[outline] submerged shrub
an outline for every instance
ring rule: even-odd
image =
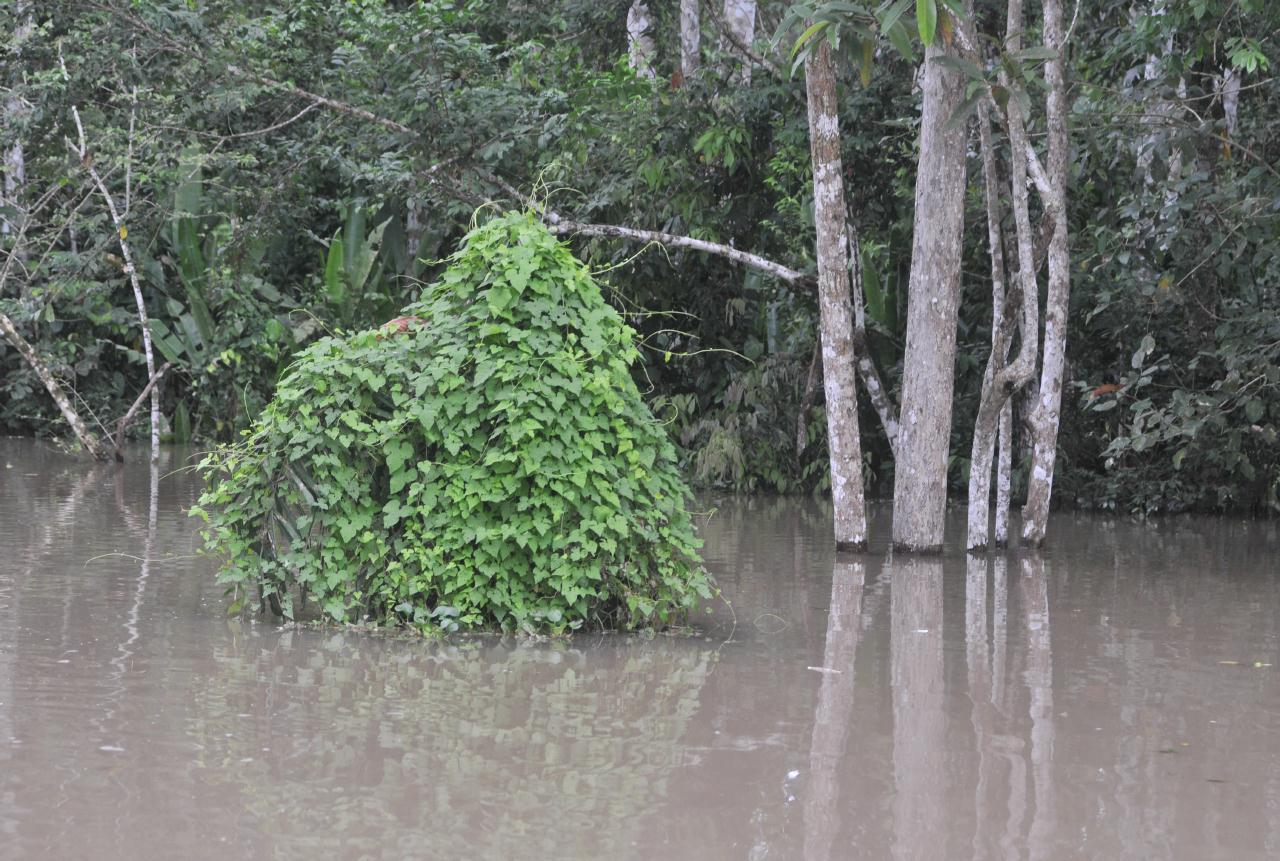
[[[390,325],[340,338],[325,338],[303,351],[281,381],[274,399],[239,443],[217,450],[201,464],[208,484],[196,512],[207,519],[206,547],[226,558],[218,578],[242,595],[256,584],[290,616],[294,586],[337,622],[370,618],[427,626],[543,631],[582,627],[639,627],[669,623],[710,595],[672,446],[640,396],[628,368],[637,358],[633,332],[605,301],[586,268],[532,217],[511,213],[472,230],[440,280]]]

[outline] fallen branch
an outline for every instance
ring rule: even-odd
[[[18,352],[43,384],[77,438],[91,456],[98,460],[108,460],[107,451],[77,413],[59,382],[32,346],[21,334],[11,319],[0,311],[0,333]],[[20,253],[28,228],[34,217],[55,196],[59,185],[47,192],[25,213],[14,239],[4,266],[0,271],[0,294],[11,275],[14,265],[20,258]]]
[[[72,406],[61,386],[31,345],[22,336],[8,316],[0,311],[0,330],[8,341],[18,352],[45,386],[75,435],[91,456],[98,460],[108,460],[107,451],[84,423]]]

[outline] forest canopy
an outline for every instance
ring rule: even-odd
[[[679,465],[694,484],[744,491],[826,491],[829,486],[827,395],[823,382],[813,168],[808,114],[814,67],[799,42],[831,55],[855,323],[854,351],[882,383],[877,402],[860,369],[858,468],[871,496],[889,496],[898,474],[892,423],[904,395],[914,234],[927,214],[916,206],[922,120],[930,115],[928,67],[959,82],[951,131],[961,140],[953,408],[942,469],[953,497],[969,483],[972,439],[994,334],[993,293],[979,113],[988,111],[1005,260],[1018,260],[1009,104],[1022,113],[1028,142],[1048,160],[1052,58],[1061,55],[1067,147],[1065,219],[1070,288],[1053,501],[1060,506],[1132,511],[1280,511],[1280,254],[1280,8],[1262,0],[1105,0],[1065,5],[1061,53],[1043,23],[1049,3],[1018,3],[1026,24],[1015,51],[1008,45],[1003,1],[846,4],[554,0],[546,3],[307,0],[292,2],[12,2],[0,11],[4,173],[0,267],[0,432],[64,436],[70,407],[92,437],[112,439],[130,406],[138,408],[125,433],[146,434],[148,399],[154,397],[157,433],[174,442],[232,442],[275,397],[301,349],[314,358],[327,336],[372,331],[404,307],[427,301],[480,205],[535,214],[598,274],[605,300],[638,332],[634,379],[669,434]],[[1032,385],[1013,392],[1011,495],[1021,499],[1032,479]],[[1050,248],[1055,221],[1034,194],[1027,210],[1036,272]],[[1051,301],[1041,275],[1039,307]]]

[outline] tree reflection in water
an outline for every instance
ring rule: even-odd
[[[586,648],[507,644],[495,638],[407,651],[370,637],[335,635],[325,640],[283,634],[269,652],[243,637],[217,658],[222,670],[197,692],[190,735],[203,745],[202,759],[210,765],[243,762],[233,773],[248,808],[271,820],[263,828],[296,855],[313,850],[319,858],[337,849],[367,857],[442,856],[457,853],[464,857],[620,857],[630,852],[643,821],[636,813],[654,808],[666,796],[668,779],[686,762],[685,735],[714,654],[701,643],[674,639],[603,638]],[[240,733],[246,718],[290,728],[291,735],[271,739],[270,766],[246,740],[271,737],[269,725]],[[397,834],[397,845],[385,845],[385,834]]]
[[[891,600],[891,653],[890,664],[893,713],[893,767],[896,790],[893,807],[895,829],[893,855],[897,859],[936,859],[945,845],[944,808],[948,788],[945,752],[946,720],[944,709],[942,563],[941,558],[913,554],[893,557],[885,566],[890,578]]]
[[[855,679],[855,658],[859,639],[866,566],[860,557],[838,558],[833,566],[832,585],[822,665],[823,676],[814,718],[809,761],[809,785],[804,811],[804,854],[806,859],[825,859],[833,857],[832,845],[844,817],[841,809],[837,770],[844,755],[852,717]]]

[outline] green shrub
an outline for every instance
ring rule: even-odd
[[[292,587],[298,587],[334,621],[382,620],[427,627],[554,631],[587,627],[639,627],[668,624],[712,593],[685,505],[688,498],[670,443],[640,396],[628,368],[637,358],[633,332],[606,302],[585,267],[532,217],[511,213],[472,230],[440,280],[398,320],[380,329],[320,340],[301,353],[244,439],[207,457],[201,466],[209,485],[195,512],[207,519],[206,547],[226,558],[218,577],[242,597],[255,584],[292,616]]]

